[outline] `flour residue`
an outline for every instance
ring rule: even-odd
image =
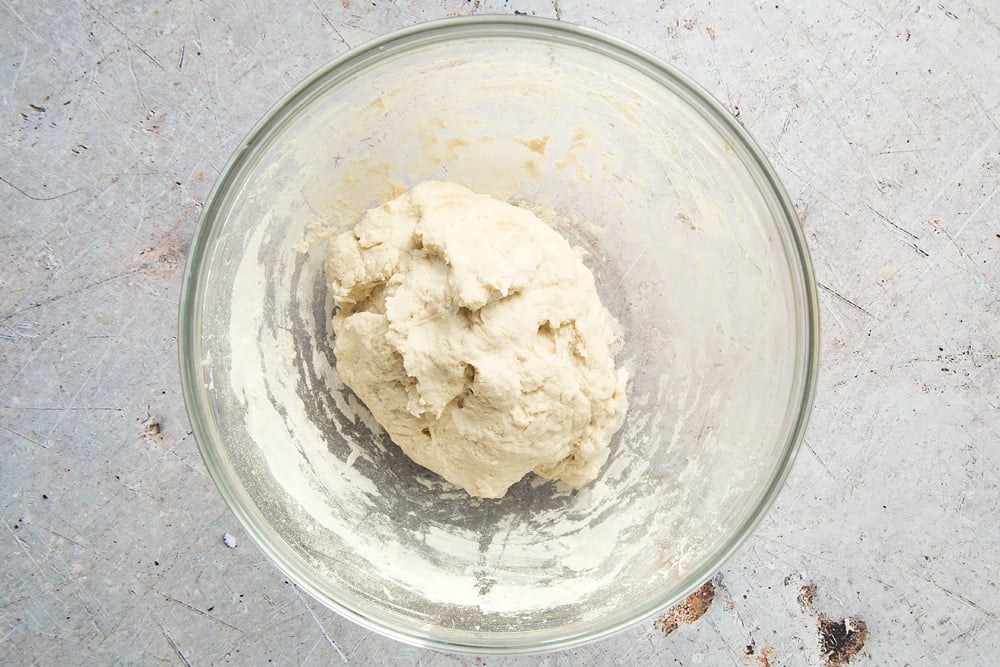
[[[305,109],[288,127],[291,134],[274,143],[269,157],[245,173],[244,196],[229,204],[228,230],[217,242],[206,309],[206,373],[229,455],[257,509],[277,528],[295,557],[315,570],[342,601],[387,624],[399,613],[452,632],[529,630],[574,625],[582,628],[609,615],[662,603],[749,510],[775,457],[775,433],[786,427],[790,382],[772,381],[775,367],[791,365],[797,351],[789,342],[792,297],[783,290],[785,268],[768,249],[775,240],[766,223],[767,207],[724,147],[681,103],[667,125],[661,107],[643,102],[661,94],[640,72],[622,67],[618,75],[580,86],[587,69],[568,55],[556,65],[532,70],[541,55],[519,62],[514,84],[506,66],[478,51],[441,68],[422,66],[407,75],[403,61],[346,86],[338,100]],[[427,178],[449,180],[532,209],[568,239],[595,275],[601,300],[621,325],[630,410],[612,442],[610,459],[595,482],[579,489],[527,478],[500,500],[474,500],[406,459],[336,374],[329,327],[332,306],[325,292],[322,264],[326,238],[352,226],[366,209]],[[511,105],[488,124],[471,118],[467,110],[499,100]],[[546,102],[555,94],[574,101],[575,114],[555,113]],[[419,70],[420,91],[400,84]]]

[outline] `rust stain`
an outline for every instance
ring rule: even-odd
[[[846,618],[841,621],[834,621],[821,613],[817,619],[821,659],[825,667],[845,667],[863,648],[868,636],[868,630],[865,622],[857,618]]]
[[[774,650],[772,645],[765,643],[758,653],[755,640],[751,637],[750,642],[745,648],[744,655],[754,660],[762,667],[771,667],[777,663],[772,663]]]
[[[181,231],[181,226],[196,217],[201,209],[201,204],[197,202],[190,202],[179,211],[177,217],[167,231],[149,245],[139,250],[137,260],[131,265],[137,270],[144,271],[165,272],[169,273],[184,266],[190,247],[191,239],[186,237]]]
[[[755,657],[758,663],[762,667],[772,667],[771,659],[773,656],[773,647],[769,645],[765,645]]]
[[[682,602],[671,608],[667,614],[656,619],[653,624],[653,628],[667,635],[676,630],[680,623],[692,624],[703,616],[711,605],[715,597],[716,589],[714,584],[710,579]]]
[[[190,240],[178,239],[176,233],[168,233],[149,246],[139,252],[140,258],[145,262],[144,267],[148,269],[158,269],[169,272],[182,267],[185,263],[190,244]]]
[[[810,610],[816,598],[817,590],[816,585],[811,583],[801,587],[797,599],[799,606],[804,613]]]

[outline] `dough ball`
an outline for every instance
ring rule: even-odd
[[[471,191],[454,183],[427,181],[366,214],[353,230],[330,240],[325,265],[328,286],[336,306],[333,323],[337,371],[407,456],[475,496],[500,497],[529,471],[579,487],[595,478],[608,456],[608,444],[626,408],[625,373],[613,365],[614,321],[598,299],[593,276],[563,237],[526,210]]]

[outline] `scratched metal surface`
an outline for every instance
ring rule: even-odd
[[[175,360],[176,307],[183,261],[200,207],[230,152],[266,108],[304,76],[344,50],[391,29],[450,14],[527,12],[591,26],[644,47],[694,76],[730,108],[762,143],[797,205],[816,263],[824,322],[822,378],[806,445],[775,508],[743,550],[716,576],[716,597],[703,618],[667,634],[650,619],[613,638],[569,653],[482,662],[507,665],[605,663],[821,665],[817,616],[861,618],[868,626],[868,641],[851,664],[903,665],[988,664],[1000,650],[1000,534],[997,508],[1000,446],[1000,7],[993,1],[812,3],[809,10],[782,2],[681,3],[511,0],[221,2],[44,2],[1,0],[0,5],[0,354],[0,663],[115,663],[480,664],[474,656],[454,657],[407,647],[365,631],[321,607],[291,585],[248,543],[211,484],[187,429]],[[815,603],[799,605],[801,586],[816,584]]]

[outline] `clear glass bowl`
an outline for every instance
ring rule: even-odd
[[[286,576],[323,603],[370,629],[415,644],[455,651],[518,653],[570,647],[613,633],[676,602],[713,574],[748,535],[779,491],[803,435],[815,383],[818,343],[816,294],[808,254],[792,205],[758,146],[721,106],[686,77],[639,50],[588,29],[528,18],[480,17],[430,23],[394,33],[348,53],[306,80],[267,114],[233,156],[205,206],[187,266],[180,315],[180,357],[185,398],[196,438],[213,479],[248,533]],[[623,327],[619,362],[629,368],[629,410],[600,478],[579,491],[529,476],[500,500],[473,499],[412,463],[395,447],[335,373],[323,272],[325,239],[406,186],[441,178],[529,207],[584,249],[604,303]]]

